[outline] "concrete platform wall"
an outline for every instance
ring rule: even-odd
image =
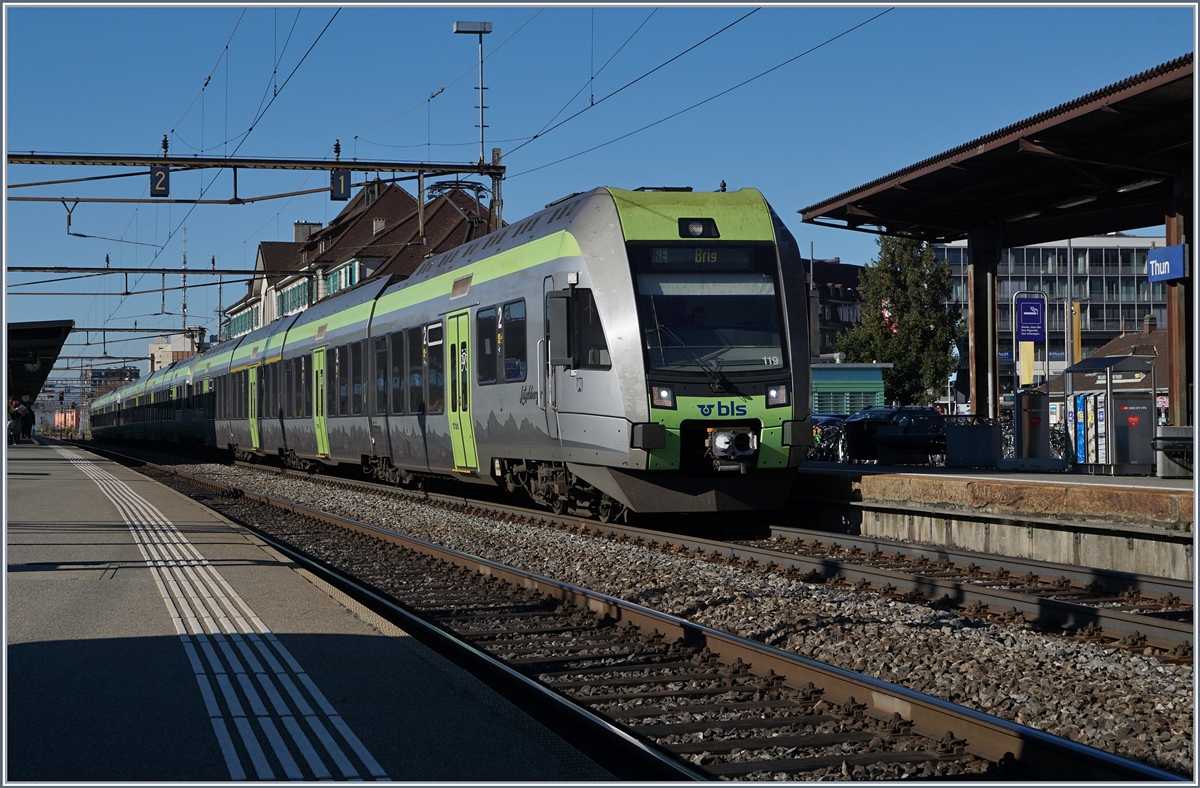
[[[827,472],[801,470],[794,493],[805,501],[806,526],[1018,557],[1182,579],[1194,579],[1193,536],[1194,491],[1181,487],[1156,487],[1148,480],[1124,484],[1066,475],[1036,481],[952,474],[873,472],[872,468],[841,466]]]
[[[1194,564],[1191,542],[1182,543],[1178,538],[1146,529],[1142,532],[1130,530],[1080,530],[1035,523],[984,521],[979,519],[946,517],[941,515],[874,510],[863,507],[859,513],[861,518],[856,532],[863,535],[957,548],[1002,555],[1179,579],[1194,580]]]

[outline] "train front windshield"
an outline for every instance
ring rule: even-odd
[[[785,353],[781,342],[782,322],[776,260],[773,246],[631,246],[629,250],[634,273],[639,316],[649,368],[668,372],[730,373],[778,370],[785,366]]]

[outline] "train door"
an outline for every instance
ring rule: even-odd
[[[470,351],[470,329],[469,310],[447,315],[447,335],[446,340],[447,354],[446,369],[449,379],[449,407],[448,414],[455,470],[475,470],[478,466],[477,449],[473,429],[473,422],[471,414]]]
[[[326,420],[327,397],[326,392],[326,383],[325,347],[314,349],[312,356],[313,380],[313,419],[317,450],[318,456],[328,457],[330,452]]]
[[[549,336],[549,318],[547,298],[548,294],[555,289],[553,275],[544,278],[543,299],[543,307],[544,323],[543,338],[538,341],[538,356],[541,396],[539,404],[545,413],[547,429],[551,439],[559,439],[556,404],[555,372],[549,361],[550,357]]]
[[[251,445],[254,450],[259,450],[261,445],[258,417],[261,406],[260,388],[258,377],[259,367],[251,367],[248,371],[248,420],[250,429]]]

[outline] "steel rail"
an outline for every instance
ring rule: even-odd
[[[410,491],[375,483],[325,477],[322,481],[378,491],[399,496],[474,509],[498,515],[522,517],[547,523],[586,528],[613,536],[641,540],[666,546],[681,547],[761,565],[774,565],[807,573],[815,580],[825,581],[837,578],[853,582],[867,581],[877,591],[891,586],[896,595],[920,593],[929,603],[945,598],[962,609],[981,603],[991,613],[1018,612],[1031,624],[1051,629],[1058,627],[1095,632],[1098,627],[1105,636],[1115,640],[1141,644],[1169,651],[1181,644],[1194,644],[1194,628],[1192,624],[1120,612],[1065,600],[1049,599],[971,583],[867,566],[823,557],[819,558],[630,526],[602,523],[592,520],[444,494]],[[287,469],[273,470],[311,478],[311,474]],[[1092,579],[1112,575],[1106,570],[1093,570]],[[264,469],[260,464],[244,463],[245,467]],[[1038,571],[1046,571],[1044,562]]]
[[[555,692],[547,686],[526,676],[475,646],[409,611],[339,570],[293,549],[253,525],[239,523],[277,551],[348,595],[481,680],[620,779],[639,781],[700,781],[708,778],[673,756],[664,753],[625,730]],[[283,500],[260,495],[212,480],[105,450],[110,456],[122,458],[204,486],[332,524],[379,536],[392,534],[368,525],[346,520]],[[413,550],[411,541],[389,539]],[[427,555],[434,555],[437,551],[417,550]]]
[[[866,581],[875,590],[891,587],[897,595],[917,594],[930,603],[943,599],[956,606],[966,608],[978,603],[986,606],[988,612],[1000,613],[1011,610],[1023,615],[1029,623],[1048,628],[1083,629],[1100,627],[1105,636],[1139,643],[1144,635],[1145,644],[1168,651],[1183,643],[1190,644],[1194,641],[1194,627],[1189,623],[1175,622],[1113,611],[1068,601],[1042,598],[971,583],[866,566],[825,557],[817,558],[699,538],[626,527],[587,522],[593,530],[721,555],[747,562],[807,571],[814,580]]]
[[[948,559],[958,562],[971,562],[983,568],[994,569],[1021,570],[1045,577],[1056,576],[1065,577],[1084,585],[1095,581],[1107,586],[1120,583],[1143,592],[1161,595],[1171,594],[1191,603],[1193,599],[1193,583],[1185,580],[1109,570],[1092,569],[1075,565],[971,551],[960,548],[920,544],[876,537],[866,537],[791,527],[771,526],[771,535],[791,539],[870,551],[877,549],[892,553],[900,553],[912,557],[922,557],[935,563]]]
[[[811,683],[824,689],[824,699],[832,703],[865,702],[865,714],[884,721],[897,714],[912,721],[915,733],[937,739],[952,730],[957,738],[966,738],[966,751],[996,763],[1015,762],[1040,779],[1075,780],[1144,780],[1187,781],[1181,776],[876,679],[822,663],[580,587],[439,546],[383,528],[345,518],[149,462],[135,459],[137,463],[207,486],[385,540],[426,555],[532,590],[639,627],[714,653],[722,663],[747,663],[753,676],[782,676],[785,684],[799,690]]]

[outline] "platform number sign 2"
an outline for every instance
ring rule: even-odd
[[[165,166],[150,166],[150,196],[155,197],[169,197],[169,167]]]
[[[331,170],[331,184],[330,191],[332,201],[345,201],[350,199],[351,179],[349,170]]]

